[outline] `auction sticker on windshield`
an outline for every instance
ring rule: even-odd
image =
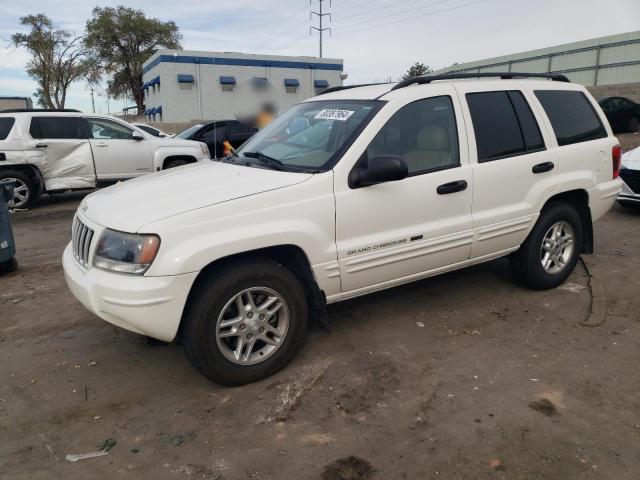
[[[338,109],[322,109],[315,117],[315,119],[329,120],[346,121],[354,112],[354,111]]]

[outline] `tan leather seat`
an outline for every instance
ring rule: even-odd
[[[451,164],[451,146],[448,132],[443,128],[437,125],[433,124],[422,128],[418,132],[416,138],[416,145],[417,149],[408,152],[403,156],[407,164],[410,173],[445,166]]]

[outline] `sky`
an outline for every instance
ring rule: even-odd
[[[325,26],[332,28],[324,37],[324,57],[344,59],[345,70],[349,75],[347,83],[363,83],[398,79],[414,62],[420,61],[436,69],[459,63],[640,29],[640,0],[332,0],[323,0],[324,12],[331,12],[331,18],[325,17]],[[317,23],[317,17],[310,21],[310,10],[318,10],[318,0],[309,5],[309,0],[179,0],[127,0],[127,6],[143,10],[148,16],[176,22],[183,36],[183,47],[190,50],[219,51],[283,55],[318,56],[318,33],[309,29]],[[19,17],[44,12],[59,27],[81,34],[94,6],[114,6],[125,2],[93,2],[85,0],[47,1],[37,0],[0,0],[0,96],[31,96],[37,85],[24,72],[29,57],[25,51],[10,46],[10,36],[21,29]],[[84,82],[77,82],[69,90],[67,107],[91,111],[91,102],[88,88]],[[102,113],[119,111],[123,101],[107,101],[103,91],[98,91],[95,96],[96,110]]]

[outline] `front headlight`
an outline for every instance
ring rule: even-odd
[[[203,143],[201,143],[201,147],[202,153],[206,156],[210,158],[210,152],[208,148],[207,144]]]
[[[101,235],[94,254],[93,265],[98,268],[119,273],[141,275],[146,272],[155,258],[160,246],[160,239],[157,235],[149,234],[132,234],[106,229]]]

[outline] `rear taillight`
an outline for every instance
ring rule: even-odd
[[[619,177],[620,166],[621,164],[622,149],[621,145],[617,145],[612,148],[612,154],[613,176],[613,180]]]

